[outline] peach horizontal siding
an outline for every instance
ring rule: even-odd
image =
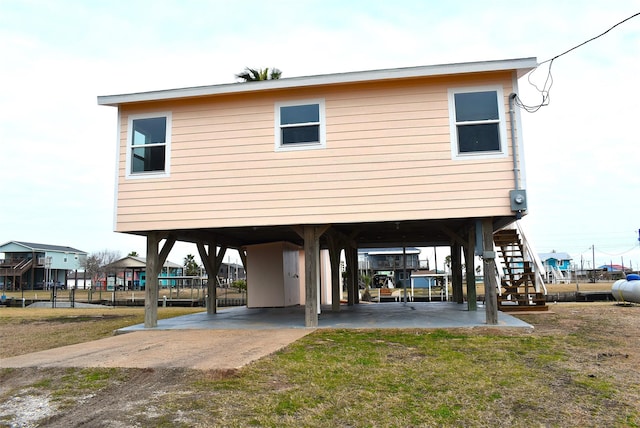
[[[120,152],[117,203],[117,230],[125,232],[159,229],[382,221],[510,215],[508,192],[514,186],[511,157],[487,160],[452,161],[450,145],[447,88],[502,84],[506,109],[512,82],[510,73],[486,75],[402,81],[386,84],[365,84],[274,92],[267,94],[218,97],[121,107]],[[163,179],[124,179],[128,114],[172,111],[171,176]],[[274,152],[274,102],[323,97],[326,110],[326,148],[317,150]]]

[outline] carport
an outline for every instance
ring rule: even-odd
[[[511,216],[501,218],[429,220],[339,224],[253,227],[160,231],[147,233],[147,283],[145,299],[145,328],[157,327],[158,273],[173,245],[177,241],[192,242],[196,244],[206,270],[210,277],[215,276],[228,248],[238,249],[243,262],[247,266],[244,246],[281,241],[289,242],[304,249],[305,261],[305,297],[304,314],[298,314],[304,321],[304,327],[320,327],[320,314],[324,314],[325,309],[337,313],[359,303],[357,253],[358,248],[418,246],[416,247],[449,246],[451,251],[453,301],[458,304],[464,304],[462,271],[463,259],[471,260],[477,255],[483,255],[485,272],[485,310],[479,312],[486,324],[498,325],[497,294],[493,245],[493,232],[512,221]],[[328,249],[331,268],[331,283],[332,305],[319,311],[318,283],[320,248]],[[466,263],[467,293],[467,304],[465,308],[468,312],[477,312],[474,263]],[[340,255],[343,250],[346,261],[347,306],[340,304]],[[207,315],[216,315],[215,299],[216,285],[210,280],[208,288]],[[355,312],[347,311],[345,316],[350,316]]]

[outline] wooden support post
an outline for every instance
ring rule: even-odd
[[[482,225],[483,233],[483,262],[484,272],[483,272],[485,288],[485,300],[486,324],[495,325],[498,323],[497,304],[497,283],[493,233],[493,223],[491,218],[483,219]]]
[[[170,235],[170,236],[166,238],[165,243],[162,248],[159,254],[159,269],[161,270],[172,248],[176,241],[175,237],[174,237]]]
[[[350,268],[350,259],[349,248],[345,248],[345,264],[344,281],[344,285],[346,289],[347,293],[347,306],[353,306],[355,302],[354,291],[352,286],[352,282]]]
[[[317,309],[318,301],[318,285],[319,263],[319,237],[317,233],[317,228],[313,226],[303,226],[304,242],[305,264],[305,326],[313,328],[318,326],[318,313]]]
[[[248,299],[248,292],[249,288],[248,285],[247,254],[246,248],[238,248],[237,250],[240,256],[244,271],[245,271],[244,279],[245,281],[245,306],[247,305]]]
[[[331,284],[332,306],[332,312],[340,312],[341,289],[340,284],[340,254],[342,249],[338,237],[333,233],[329,233],[327,237],[331,272]]]
[[[211,285],[208,281],[208,290],[212,292],[213,299],[210,299],[212,303],[210,305],[214,313],[218,312],[217,311],[217,275],[223,262],[226,251],[228,247],[224,245],[221,245],[219,251],[215,245],[213,246],[209,246],[209,252],[213,251],[214,257],[210,256],[214,261],[213,274],[216,279]]]
[[[240,248],[236,251],[238,251],[245,273],[245,280],[246,282],[247,263],[247,258],[246,249],[242,248]]]
[[[461,244],[457,241],[454,241],[451,245],[451,259],[453,299],[456,303],[461,304],[464,302],[462,278]]]
[[[144,324],[145,328],[150,328],[157,327],[157,314],[159,295],[159,282],[158,277],[161,271],[163,265],[176,241],[174,237],[170,235],[166,238],[165,243],[160,251],[158,251],[159,244],[162,238],[161,234],[157,232],[150,232],[147,236],[146,278],[145,293],[145,319]]]
[[[213,268],[213,264],[211,259],[209,258],[209,254],[202,241],[196,242],[196,244],[200,257],[208,277],[207,292],[205,300],[205,304],[207,309],[207,314],[211,315],[215,313],[215,303],[213,309],[210,304],[211,300],[210,286],[213,281],[214,285],[216,281],[216,277],[211,274]],[[214,254],[215,252],[215,244],[214,246]],[[214,274],[217,275],[217,272]]]
[[[360,300],[359,285],[359,279],[358,260],[357,247],[352,247],[348,250],[351,252],[351,258],[353,266],[351,273],[352,277],[351,282],[353,286],[353,290],[354,302],[355,304],[359,304]]]
[[[475,224],[472,224],[468,233],[468,243],[465,249],[466,280],[467,286],[467,302],[469,311],[477,311],[477,298],[475,278]]]
[[[159,234],[155,232],[151,232],[147,236],[146,267],[145,302],[145,313],[144,328],[150,328],[157,327],[157,317],[159,293],[158,285],[159,263],[158,245],[160,240]]]
[[[222,246],[218,252],[216,242],[208,242],[208,250],[204,247],[205,243],[201,241],[202,242],[197,242],[198,251],[208,276],[207,293],[208,297],[206,302],[207,310],[207,314],[212,315],[217,312],[217,307],[216,303],[217,297],[217,275],[227,249],[227,246]]]
[[[357,248],[356,251],[356,257],[354,262],[353,257],[353,248],[349,246],[350,247],[345,248],[346,270],[347,302],[348,306],[352,306],[358,302],[356,295],[358,291],[354,282],[355,278],[357,282]]]

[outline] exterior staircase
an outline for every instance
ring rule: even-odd
[[[521,232],[517,229],[503,229],[494,233],[494,243],[500,263],[497,263],[500,282],[500,292],[498,296],[498,309],[505,312],[526,311],[546,311],[547,309],[544,285],[539,271],[534,270],[535,258],[534,254],[529,254],[528,247],[521,236]]]
[[[13,277],[12,285],[12,289],[15,290],[17,285],[20,285],[20,280],[23,274],[31,268],[33,264],[33,259],[27,259],[5,260],[0,261],[0,276],[6,277]]]

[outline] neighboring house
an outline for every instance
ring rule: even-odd
[[[546,270],[546,276],[545,281],[551,283],[571,282],[571,264],[572,258],[568,253],[562,252],[556,252],[554,251],[549,253],[539,253],[538,255]]]
[[[627,267],[623,266],[619,264],[608,264],[604,265],[601,265],[596,269],[608,272],[618,272],[622,273],[631,272],[631,269]]]
[[[218,271],[218,276],[222,284],[229,284],[235,281],[240,280],[246,280],[246,272],[244,268],[241,264],[235,263],[226,263],[222,262]]]
[[[601,273],[601,277],[604,279],[620,279],[624,278],[629,273],[633,273],[632,269],[619,264],[609,263],[611,264],[602,265],[597,268]]]
[[[519,78],[538,66],[535,58],[518,59],[355,72],[244,83],[237,83],[97,97],[100,105],[118,107],[115,230],[147,237],[147,272],[158,272],[175,241],[195,243],[208,273],[217,272],[227,248],[237,248],[247,269],[249,301],[266,286],[264,279],[251,280],[252,264],[260,267],[265,243],[278,253],[279,285],[287,296],[305,306],[305,325],[317,326],[321,276],[320,248],[329,250],[331,305],[333,311],[340,310],[340,252],[345,250],[348,304],[357,304],[357,248],[451,246],[453,267],[462,268],[462,249],[467,257],[483,253],[487,267],[494,256],[491,233],[526,214],[523,148],[519,111],[513,107]],[[299,274],[291,265],[291,250],[303,251],[304,264]],[[146,305],[145,326],[157,326],[157,307]],[[462,276],[452,278],[454,297],[462,303]],[[488,322],[497,322],[497,309],[488,304]],[[151,300],[157,297],[157,284],[149,283]],[[214,299],[209,298],[207,312],[215,313]],[[208,295],[215,298],[215,288],[209,288]],[[300,282],[303,293],[294,292]]]
[[[107,278],[100,278],[97,282],[97,288],[101,288],[109,290],[113,290],[114,284],[118,290],[144,290],[146,283],[146,258],[135,256],[127,256],[110,264],[107,268]],[[184,267],[170,261],[165,261],[158,277],[160,286],[164,287],[187,286],[201,284],[203,278],[183,275],[184,271]],[[218,285],[232,282],[238,279],[246,279],[246,273],[242,265],[235,264],[222,263],[218,272]]]
[[[419,259],[420,249],[411,247],[409,248],[384,248],[367,249],[369,248],[358,249],[358,259],[359,269],[369,273],[374,279],[379,272],[391,277],[394,285],[398,286],[402,286],[404,279],[404,271],[407,270],[407,277],[410,277],[411,272],[420,268]],[[375,280],[372,286],[377,288],[382,284],[377,284]]]
[[[106,268],[107,278],[100,278],[96,283],[97,288],[101,288],[109,290],[113,290],[114,286],[118,289],[131,290],[137,290],[144,289],[146,284],[146,259],[142,257],[132,256],[127,256],[110,264]],[[160,287],[174,287],[177,285],[184,285],[178,281],[184,280],[183,273],[183,266],[169,261],[165,261],[158,275]]]
[[[0,246],[0,254],[4,254],[4,259],[0,260],[0,283],[3,289],[10,290],[20,290],[48,289],[53,286],[66,287],[69,278],[74,277],[76,271],[82,270],[87,256],[86,252],[71,247],[16,241],[10,241]]]

